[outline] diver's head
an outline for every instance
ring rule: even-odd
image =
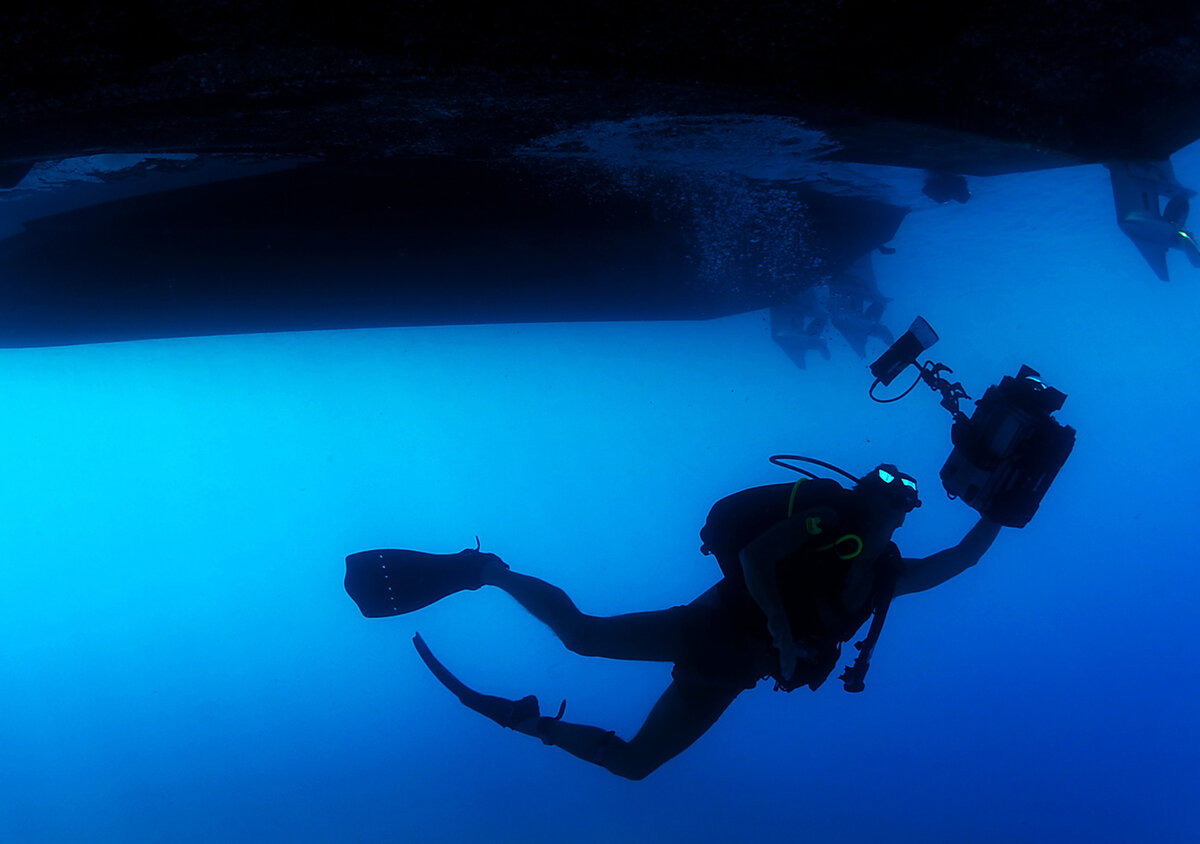
[[[885,463],[878,466],[858,481],[854,489],[869,497],[874,501],[879,501],[896,512],[902,522],[905,515],[921,505],[918,495],[917,483],[914,478],[902,472],[894,465]]]

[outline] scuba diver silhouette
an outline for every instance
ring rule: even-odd
[[[859,691],[891,598],[935,587],[977,563],[997,536],[1001,525],[983,517],[957,545],[922,559],[904,558],[890,538],[920,502],[915,481],[888,463],[859,478],[812,458],[799,458],[836,470],[856,482],[850,489],[789,465],[814,479],[741,490],[715,504],[701,533],[704,553],[716,556],[724,577],[687,606],[607,617],[586,615],[555,585],[511,570],[499,557],[472,548],[450,556],[385,548],[348,555],[345,587],[366,617],[385,617],[411,612],[458,591],[498,586],[551,629],[569,650],[585,656],[674,663],[671,682],[635,736],[626,742],[607,729],[563,721],[565,701],[555,716],[543,715],[534,696],[513,700],[478,693],[461,682],[437,660],[418,634],[413,641],[420,655],[435,676],[465,704],[507,728],[532,736],[627,779],[640,780],[696,742],[741,693],[769,676],[778,690],[817,689],[838,664],[841,647],[874,614],[874,619],[854,665],[841,675],[847,691]]]

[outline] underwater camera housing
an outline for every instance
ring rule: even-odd
[[[951,434],[953,450],[939,473],[948,496],[959,498],[989,519],[1005,526],[1022,527],[1029,522],[1074,446],[1076,431],[1052,418],[1066,401],[1066,394],[1045,384],[1034,369],[1023,365],[1016,376],[1005,376],[998,385],[989,386],[970,418],[958,408],[959,400],[970,398],[959,383],[951,383],[941,376],[952,371],[942,363],[917,364],[916,358],[939,339],[923,318],[918,317],[909,330],[870,367],[876,379],[869,392],[874,400],[886,403],[905,397],[916,385],[916,381],[901,395],[891,399],[877,399],[873,393],[879,384],[888,385],[909,365],[918,366],[918,378],[943,396],[941,403],[954,418]]]

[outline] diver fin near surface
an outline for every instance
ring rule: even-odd
[[[537,725],[540,718],[540,708],[536,696],[530,695],[518,700],[513,700],[479,693],[465,685],[438,661],[419,634],[413,636],[414,645],[419,655],[434,676],[466,706],[505,727],[536,736]],[[564,700],[554,720],[562,719],[566,704]]]
[[[376,549],[352,554],[346,557],[345,589],[365,617],[378,618],[413,612],[459,591],[478,589],[483,585],[483,568],[493,560],[502,563],[495,555],[483,553],[475,549],[467,549],[456,554],[432,554],[418,551],[391,549]]]

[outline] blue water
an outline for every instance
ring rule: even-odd
[[[1060,416],[1080,431],[1077,448],[1031,525],[1004,532],[980,565],[936,590],[896,601],[862,696],[846,695],[835,680],[816,692],[772,693],[769,682],[744,695],[697,745],[641,783],[627,782],[464,709],[426,672],[408,641],[416,629],[462,677],[489,693],[568,701],[568,718],[632,735],[669,680],[669,666],[579,658],[498,590],[462,594],[411,617],[364,621],[341,588],[344,554],[380,545],[452,552],[475,543],[566,589],[585,611],[604,615],[687,603],[717,579],[716,563],[699,554],[697,532],[714,500],[744,486],[788,480],[764,458],[780,450],[816,454],[859,471],[892,460],[924,481],[926,504],[896,536],[909,557],[953,545],[974,522],[973,511],[937,492],[937,471],[949,450],[948,417],[927,390],[889,407],[869,402],[866,366],[837,339],[833,359],[798,371],[772,343],[762,313],[703,323],[429,328],[179,340],[2,352],[3,587],[0,591],[0,840],[16,842],[534,842],[691,841],[934,842],[1192,842],[1199,785],[1196,522],[1200,275],[1172,254],[1173,283],[1159,283],[1115,225],[1106,171],[1088,167],[973,181],[973,201],[912,214],[877,268],[894,330],[923,313],[944,338],[930,354],[951,364],[972,395],[1028,362],[1070,396]],[[1181,182],[1200,186],[1200,146],[1175,157]]]

